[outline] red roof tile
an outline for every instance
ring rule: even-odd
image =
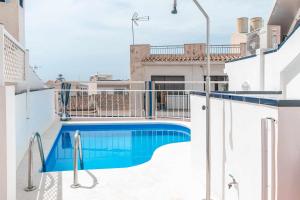
[[[205,61],[206,57],[207,56],[194,56],[176,55],[151,55],[147,57],[146,57],[141,61],[144,62],[182,62],[201,61]],[[216,55],[211,55],[211,61],[214,62],[224,62],[239,58],[242,57],[238,54],[220,54]]]

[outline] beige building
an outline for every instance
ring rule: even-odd
[[[95,75],[90,76],[90,81],[102,81],[113,80],[113,76],[110,74],[102,74],[97,72]]]
[[[25,44],[25,30],[24,26],[25,22],[24,13],[24,0],[0,0],[0,23],[2,23],[7,31],[20,43],[24,46]]]
[[[151,46],[148,44],[143,44],[141,45],[135,45],[130,47],[130,75],[131,81],[165,81],[194,82],[201,82],[205,81],[207,72],[206,57],[206,44],[190,44],[171,46]],[[225,61],[228,61],[239,58],[245,54],[245,50],[243,45],[210,45],[211,59],[211,81],[227,81],[227,76],[224,72]],[[165,85],[158,85],[154,86],[158,89],[204,89],[204,84],[193,84],[177,85],[177,88],[171,85],[173,84]],[[226,86],[218,84],[214,84],[212,88],[214,90],[224,90]]]
[[[24,0],[0,0],[0,69],[4,72],[2,76],[0,76],[0,84],[7,85],[16,85],[15,89],[16,93],[21,93],[25,91],[34,90],[44,89],[44,83],[29,64],[29,50],[26,49],[25,42],[25,38],[24,7]]]

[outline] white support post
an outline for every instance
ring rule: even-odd
[[[264,51],[266,50],[262,49],[259,49],[257,52],[257,56],[259,56],[260,60],[260,80],[259,78],[260,91],[264,91],[265,89],[265,58]]]
[[[1,176],[0,181],[0,200],[16,200],[16,143],[15,120],[15,91],[14,86],[0,86],[0,138],[1,136],[0,145],[0,172]]]
[[[4,71],[5,67],[4,69],[4,28],[3,24],[0,24],[0,86],[4,86],[5,82]]]

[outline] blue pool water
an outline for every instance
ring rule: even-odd
[[[80,130],[82,144],[84,169],[124,168],[141,164],[150,160],[155,150],[160,147],[167,144],[181,142],[186,142],[190,141],[190,130],[183,126],[172,124],[117,124],[95,125],[64,125],[61,129],[46,160],[46,172],[73,170],[73,156],[74,134],[76,130]],[[177,155],[169,155],[173,157]],[[80,164],[78,169],[81,169]]]

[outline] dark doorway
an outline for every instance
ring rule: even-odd
[[[184,82],[185,80],[184,76],[151,76],[151,81],[158,82],[160,83],[155,83],[155,89],[158,90],[185,90],[185,86]],[[163,82],[173,82],[171,83],[161,83]],[[177,82],[179,83],[174,83]]]
[[[225,83],[217,83],[211,84],[211,91],[228,91],[228,83],[226,83],[228,80],[228,76],[211,76],[211,81],[221,81]],[[206,81],[206,76],[204,76],[204,81]],[[206,90],[205,85],[204,86],[204,90]]]
[[[178,95],[176,96],[182,95],[184,94],[185,86],[185,82],[184,84],[185,79],[184,76],[151,76],[151,81],[155,82],[156,98],[156,103],[157,110],[166,110],[168,106],[167,105],[168,98],[171,94],[171,96]]]

